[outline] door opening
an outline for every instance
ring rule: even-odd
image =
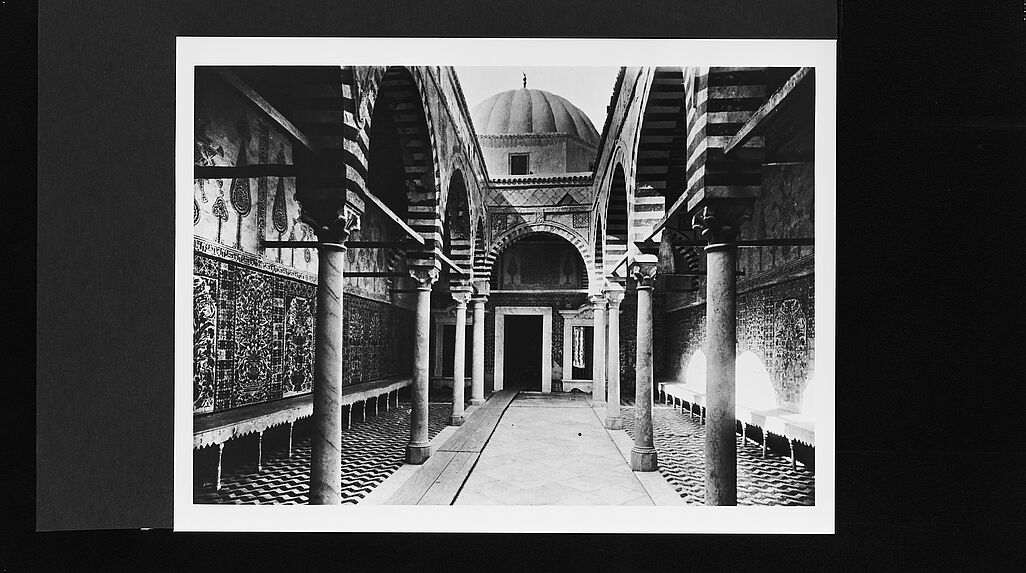
[[[542,391],[542,337],[543,323],[542,316],[524,315],[507,315],[505,319],[503,342],[504,346],[503,375],[504,387],[508,389],[535,391]]]

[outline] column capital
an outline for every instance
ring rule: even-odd
[[[423,289],[430,290],[432,285],[439,277],[439,272],[437,268],[413,268],[408,271],[410,275],[417,283],[417,289]]]
[[[623,299],[625,292],[621,286],[611,281],[610,284],[602,291],[609,304],[612,308],[618,308]]]
[[[470,302],[473,305],[479,305],[483,307],[486,303],[488,297],[480,294],[476,294],[471,297]]]
[[[490,293],[490,281],[486,279],[477,279],[471,282],[477,297],[478,296],[487,297]]]
[[[658,258],[654,255],[643,254],[645,255],[638,255],[631,264],[630,270],[631,274],[638,283],[638,288],[652,288],[656,277],[658,264]]]
[[[472,293],[468,287],[464,288],[451,289],[450,294],[458,306],[465,307],[472,297]]]
[[[326,243],[344,244],[351,234],[360,230],[360,217],[357,211],[344,204],[328,205],[319,202],[314,209],[305,205],[301,206],[300,220],[312,228],[319,241]]]
[[[597,308],[603,308],[606,306],[607,300],[605,296],[601,294],[593,294],[588,297],[590,302]]]
[[[721,245],[735,243],[740,239],[741,227],[752,217],[753,209],[753,201],[741,201],[719,202],[707,204],[698,208],[693,218],[692,226],[708,243],[705,249],[714,248]]]

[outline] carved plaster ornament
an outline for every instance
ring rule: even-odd
[[[631,274],[637,282],[638,288],[652,288],[657,274],[657,262],[653,260],[651,261],[635,261],[631,269]]]
[[[321,242],[343,244],[352,233],[360,230],[360,217],[356,212],[344,207],[341,215],[337,211],[333,214],[325,213],[323,218],[328,219],[322,223],[317,220],[318,218],[304,209],[300,215],[300,220],[312,228]]]
[[[729,203],[704,206],[693,217],[692,227],[711,245],[730,243],[735,243],[740,239],[741,226],[752,217],[752,205],[747,202],[742,203]]]
[[[439,278],[439,272],[437,268],[433,267],[429,268],[413,268],[408,271],[411,277],[415,281],[418,283],[418,289],[430,289],[432,284]]]

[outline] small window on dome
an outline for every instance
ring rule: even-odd
[[[529,174],[529,154],[525,153],[520,154],[510,154],[509,159],[510,175],[524,175]]]

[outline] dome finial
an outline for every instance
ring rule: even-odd
[[[525,72],[522,72],[523,76],[522,80],[523,82],[523,88],[526,89],[527,83],[527,77]]]

